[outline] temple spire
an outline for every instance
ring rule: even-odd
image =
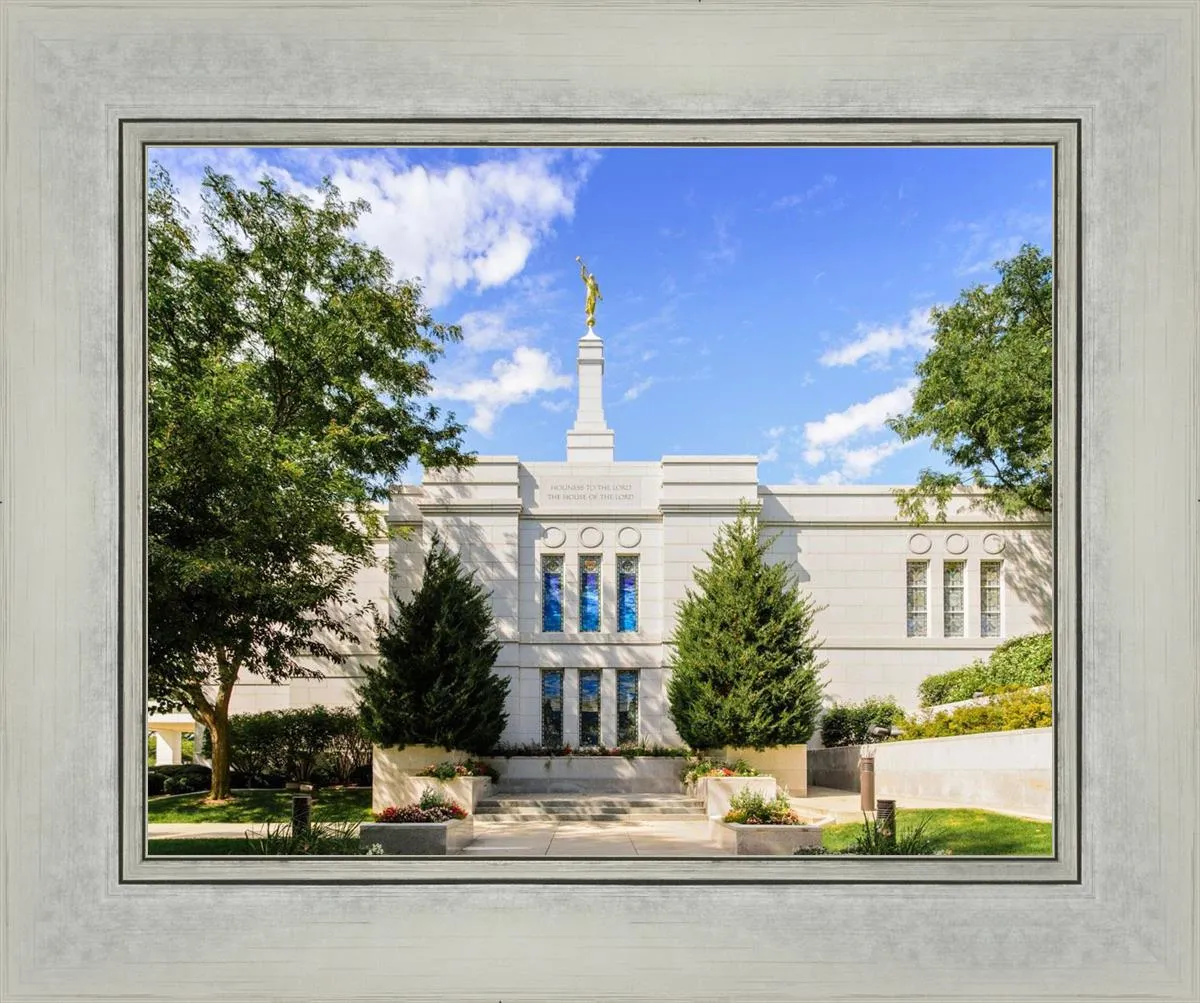
[[[614,433],[606,424],[603,408],[604,341],[589,327],[587,332],[578,342],[577,368],[578,384],[578,407],[574,425],[567,433],[567,462],[590,463],[612,463],[614,458]]]

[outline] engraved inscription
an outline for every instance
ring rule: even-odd
[[[638,501],[638,493],[635,483],[631,481],[607,481],[582,479],[560,480],[549,481],[540,486],[540,503],[576,505],[583,504],[601,504],[632,505]]]

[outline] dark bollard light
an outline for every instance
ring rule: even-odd
[[[292,834],[297,835],[308,831],[310,825],[311,805],[312,797],[310,793],[294,793],[292,797]]]
[[[896,801],[891,799],[881,799],[876,802],[876,823],[878,831],[890,839],[895,839],[895,821]]]
[[[860,781],[860,806],[862,811],[869,812],[873,810],[875,802],[875,781],[874,758],[870,756],[861,756],[859,765],[860,771],[859,777]]]

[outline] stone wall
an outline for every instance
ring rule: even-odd
[[[876,798],[894,798],[903,806],[905,797],[927,799],[1048,819],[1054,816],[1054,748],[1052,727],[896,742],[808,751],[809,786],[859,791],[858,761],[862,750],[870,750],[875,759]]]

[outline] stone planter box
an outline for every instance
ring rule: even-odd
[[[451,780],[442,780],[432,777],[401,773],[384,778],[377,775],[373,777],[372,794],[372,810],[377,812],[390,805],[403,806],[418,802],[425,788],[441,789],[447,796],[460,804],[470,813],[474,813],[476,804],[492,792],[492,781],[487,777],[457,777]]]
[[[726,748],[717,750],[717,757],[731,764],[740,759],[761,773],[775,778],[779,786],[795,797],[806,797],[808,784],[807,745],[792,745],[769,748],[761,751],[750,748]]]
[[[505,793],[636,793],[655,794],[684,792],[680,775],[684,766],[684,759],[671,757],[569,756],[554,757],[534,756],[514,756],[510,757],[490,757],[485,760],[499,772],[498,791]]]
[[[359,830],[360,844],[364,849],[376,843],[381,844],[386,855],[445,855],[459,853],[473,838],[473,816],[468,817],[444,822],[416,823],[362,823]]]
[[[770,800],[776,797],[778,789],[775,778],[767,776],[747,777],[738,777],[708,777],[699,779],[695,786],[695,796],[704,801],[704,812],[710,818],[722,818],[730,809],[731,799],[743,789],[748,789],[762,794],[765,799]]]
[[[390,805],[406,805],[416,801],[425,787],[443,785],[454,782],[441,782],[432,777],[414,778],[413,774],[429,766],[444,762],[463,763],[468,757],[465,752],[411,744],[403,749],[374,747],[372,765],[372,807],[376,812]],[[468,790],[466,784],[447,792],[469,811],[473,811],[473,802],[467,803],[470,798],[484,795]],[[415,786],[410,782],[414,779],[419,781]]]
[[[815,824],[783,825],[751,825],[725,822],[713,817],[710,821],[710,839],[734,855],[785,856],[793,855],[796,849],[819,847],[822,841],[822,826]]]

